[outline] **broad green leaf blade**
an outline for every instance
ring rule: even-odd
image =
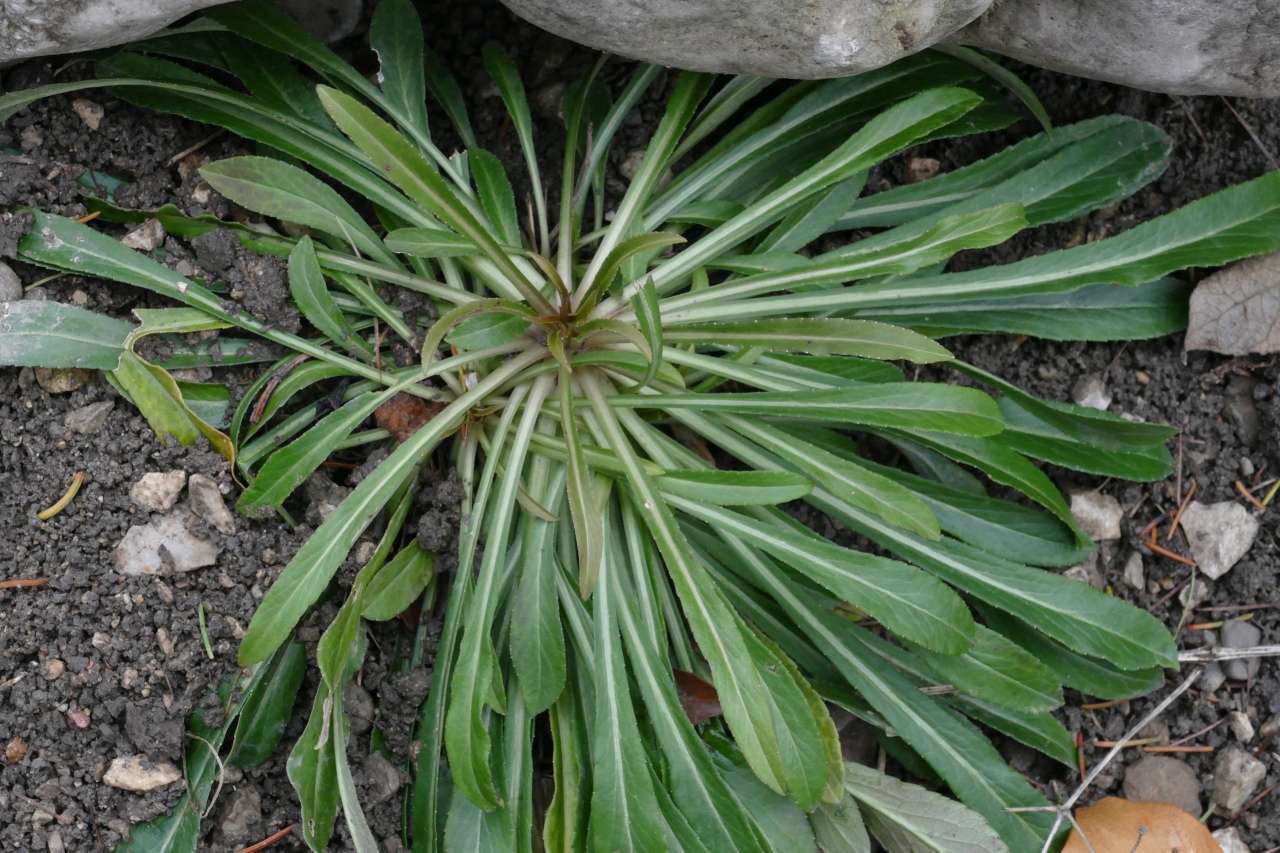
[[[658,804],[646,765],[647,761],[631,698],[620,638],[616,609],[621,607],[620,594],[614,590],[624,567],[606,554],[599,571],[593,612],[595,625],[595,667],[592,676],[596,701],[594,727],[590,832],[594,849],[638,853],[662,848],[662,830],[658,821]]]
[[[1069,150],[1084,140],[1106,133],[1114,140],[1144,137],[1152,131],[1161,136],[1158,130],[1123,116],[1108,115],[1056,128],[1053,134],[1042,133],[1006,148],[983,160],[918,183],[901,186],[858,199],[831,229],[838,230],[895,226],[922,219],[973,197],[982,191],[1023,175],[1060,152]],[[1034,206],[1028,213],[1029,222],[1036,225],[1051,221],[1038,216]],[[1081,157],[1080,168],[1089,169]]]
[[[353,355],[360,357],[372,357],[372,350],[358,335],[345,316],[336,306],[324,280],[311,238],[304,235],[289,255],[288,274],[291,294],[298,308],[306,319],[321,333]]]
[[[980,51],[965,46],[948,44],[938,44],[932,48],[974,66],[1011,90],[1032,113],[1047,133],[1052,135],[1053,129],[1047,112],[1032,88],[1014,73]]]
[[[498,311],[491,311],[466,318],[459,323],[444,337],[445,341],[463,351],[475,351],[508,343],[522,336],[530,325],[527,317]]]
[[[395,449],[370,477],[363,480],[302,547],[269,590],[257,610],[241,645],[240,659],[243,664],[265,659],[284,639],[304,613],[321,594],[363,530],[439,441],[459,426],[470,409],[504,381],[529,364],[531,359],[518,356],[505,364],[455,401]]]
[[[241,495],[237,503],[237,510],[255,517],[265,509],[278,511],[289,495],[319,467],[355,429],[381,405],[392,399],[402,385],[377,394],[369,393],[357,396],[336,411],[329,414],[303,436],[274,453],[262,467],[251,485]]]
[[[846,764],[846,790],[860,808],[872,833],[892,850],[908,853],[1007,853],[1010,849],[983,816],[952,800],[918,786],[903,782],[864,766],[850,762]]]
[[[434,554],[421,548],[415,539],[379,570],[369,583],[362,596],[361,614],[364,618],[373,621],[384,621],[392,619],[409,608],[433,580]]]
[[[237,204],[264,215],[307,226],[344,242],[353,241],[358,251],[381,261],[395,261],[363,218],[331,187],[302,169],[277,159],[257,156],[240,156],[214,162],[202,167],[199,173],[215,190]]]
[[[543,835],[543,848],[550,853],[573,853],[581,848],[578,824],[585,823],[584,804],[586,800],[582,759],[578,749],[580,741],[585,741],[584,724],[574,701],[566,691],[549,711],[549,724],[553,740],[553,767],[554,793],[546,812]]]
[[[163,444],[165,434],[185,445],[195,445],[201,436],[208,439],[212,447],[234,464],[235,452],[229,438],[195,415],[185,403],[175,380],[165,371],[146,362],[126,349],[112,374],[146,418]]]
[[[907,326],[931,337],[999,332],[1026,335],[1048,340],[1091,341],[1111,341],[1155,338],[1181,331],[1187,326],[1188,299],[1193,285],[1173,278],[1162,278],[1136,287],[1104,284],[1087,286],[1073,292],[967,301],[955,304],[897,309],[886,307],[856,312],[859,317]]]
[[[754,441],[827,490],[897,526],[910,530],[931,539],[940,537],[939,521],[929,507],[906,488],[869,468],[850,454],[840,455],[805,441],[792,431],[733,416],[725,416],[725,423],[741,435]]]
[[[963,693],[1000,707],[1028,713],[1050,711],[1062,706],[1063,698],[1059,680],[1051,670],[1027,652],[1000,634],[978,625],[976,631],[974,647],[959,655],[941,655],[924,648],[908,643],[908,647],[946,680]]]
[[[388,233],[384,241],[386,246],[390,251],[425,258],[452,257],[474,255],[480,254],[480,249],[470,240],[460,235],[441,229],[413,228],[403,228]]]
[[[1077,767],[1077,750],[1074,737],[1052,713],[1027,714],[1016,712],[960,695],[943,697],[945,703],[979,723],[1002,733],[1052,758],[1068,768]]]
[[[426,87],[440,104],[458,132],[472,159],[473,173],[475,166],[474,158],[477,147],[476,137],[471,127],[464,99],[461,90],[453,76],[444,68],[438,56],[428,47],[424,47],[422,59],[425,76]]]
[[[572,380],[569,370],[561,366],[558,384],[562,431],[567,450],[567,495],[577,549],[579,592],[584,600],[589,599],[594,590],[604,552],[604,536],[603,521],[593,498],[593,477],[583,451],[574,409]]]
[[[774,505],[800,499],[812,491],[813,483],[802,475],[770,472],[701,470],[671,470],[654,480],[657,487],[665,493],[692,501],[719,506]]]
[[[57,368],[114,369],[119,362],[126,340],[135,328],[132,324],[70,305],[45,300],[41,301],[17,301],[0,303],[0,364],[12,366],[27,366]]]
[[[822,803],[808,818],[820,849],[826,853],[871,853],[871,842],[856,802],[844,791],[842,786],[843,799],[837,804]]]
[[[568,667],[563,629],[555,582],[558,569],[554,556],[556,524],[526,515],[522,532],[522,551],[524,563],[514,595],[512,612],[522,615],[510,625],[510,653],[529,714],[538,714],[552,706],[565,689]],[[529,482],[533,496],[555,513],[563,512],[566,472],[565,466],[556,466],[555,474],[547,478],[545,471],[551,465],[548,458],[535,456]]]
[[[647,386],[661,373],[664,333],[657,294],[651,279],[648,279],[636,293],[632,303],[640,330],[648,344],[651,355],[646,373],[636,390]]]
[[[421,21],[416,10],[410,0],[381,0],[375,9],[370,25],[369,33],[370,45],[379,58],[378,81],[384,94],[407,124],[411,125],[421,136],[430,137],[425,103],[426,91],[424,72],[424,56],[425,46]]]
[[[611,287],[617,274],[628,259],[641,254],[655,254],[666,247],[686,242],[685,238],[677,234],[665,232],[647,232],[630,237],[618,243],[602,261],[594,278],[583,282],[583,295],[579,301],[584,308],[589,311],[601,294]]]
[[[327,130],[334,129],[316,98],[314,85],[297,72],[287,56],[274,51],[264,50],[242,39],[222,32],[213,37],[230,70],[241,80],[253,95],[280,111],[297,116]]]
[[[322,683],[318,690],[306,728],[292,750],[286,765],[288,777],[299,797],[304,839],[313,850],[327,850],[337,810],[339,797],[334,739],[330,726],[330,711],[334,700],[327,686]]]
[[[944,262],[963,249],[980,248],[1002,243],[1027,225],[1021,204],[1009,203],[944,218],[922,233],[917,229],[900,229],[850,246],[848,250],[835,252],[804,265],[769,273],[755,275],[666,299],[663,305],[664,322],[671,325],[722,319],[730,302],[735,319],[781,316],[844,308],[850,300],[857,302],[876,285],[868,284],[857,287],[834,287],[862,279],[888,276],[890,281]],[[941,278],[938,274],[924,274],[906,279],[921,282]],[[798,292],[781,296],[762,296],[782,289]]]
[[[1082,693],[1104,699],[1127,699],[1150,692],[1163,684],[1164,674],[1159,667],[1126,670],[1120,670],[1104,659],[1079,655],[1053,640],[1015,616],[983,607],[984,617],[993,628],[1034,655],[1054,672],[1063,683]]]
[[[698,394],[665,394],[661,396],[614,396],[610,401],[613,406],[632,408],[658,408],[668,411],[689,409],[792,419],[817,423],[827,422],[931,430],[966,436],[991,436],[1000,432],[1003,426],[996,403],[987,395],[969,388],[920,382],[872,386],[852,386],[827,390],[780,392]]]
[[[393,183],[456,232],[472,240],[507,280],[535,309],[550,313],[550,305],[497,242],[486,227],[481,224],[429,161],[399,133],[358,100],[337,90],[320,87],[321,102],[339,127]]]
[[[246,697],[227,762],[246,770],[253,770],[265,762],[274,751],[292,714],[294,703],[307,667],[306,647],[301,643],[291,642],[286,645],[264,666],[262,679]]]
[[[930,304],[1030,294],[1061,293],[1096,284],[1141,285],[1190,266],[1219,266],[1247,256],[1275,251],[1280,247],[1280,173],[1271,173],[1191,203],[1175,211],[1142,224],[1115,237],[1009,264],[1002,267],[867,285],[841,297],[825,307],[855,308]]]
[[[865,172],[835,185],[828,191],[816,194],[787,215],[756,247],[753,254],[764,252],[796,252],[813,242],[829,229],[849,207],[863,189],[866,179]]]
[[[974,640],[973,620],[963,602],[941,582],[906,564],[838,546],[815,534],[808,535],[778,523],[768,524],[736,512],[672,497],[671,503],[685,513],[705,521],[721,534],[730,534],[771,555],[826,588],[838,598],[876,618],[895,634],[946,654],[960,654],[972,647]]]
[[[670,343],[721,344],[746,347],[758,347],[769,352],[796,352],[819,356],[853,356],[883,360],[906,360],[918,363],[932,363],[951,359],[951,353],[928,338],[900,327],[886,324],[853,320],[806,318],[788,318],[771,320],[685,324],[665,331],[665,340]]]
[[[230,391],[227,386],[220,383],[201,383],[177,381],[178,388],[187,407],[193,415],[213,428],[220,431],[226,428],[228,424],[226,414],[230,401]]]
[[[816,607],[776,571],[756,571],[750,579],[786,609],[790,615],[849,682],[887,721],[908,744],[921,753],[965,803],[980,813],[1000,832],[1000,837],[1017,850],[1038,849],[1052,822],[1042,813],[1008,813],[1008,807],[1042,805],[1045,801],[1015,772],[1007,766],[986,738],[975,728],[918,691],[913,683],[878,658],[866,645],[863,629],[821,607]],[[857,771],[846,765],[846,790],[858,782]],[[982,849],[1001,850],[996,846]]]
[[[512,246],[520,246],[524,244],[519,224],[514,192],[501,161],[487,150],[472,145],[468,151],[473,179],[482,208],[502,243]]]

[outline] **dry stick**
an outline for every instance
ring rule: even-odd
[[[1272,169],[1280,170],[1280,166],[1275,157],[1265,145],[1251,126],[1239,113],[1226,97],[1222,97],[1223,101],[1247,132],[1255,144],[1264,155],[1271,165]]]
[[[1198,485],[1197,481],[1193,481],[1185,497],[1181,500],[1178,508],[1173,517],[1168,535],[1166,537],[1166,541],[1173,541],[1183,514],[1195,494]]]
[[[1059,806],[1017,807],[1006,809],[1010,812],[1037,811],[1054,811],[1056,815],[1054,823],[1041,849],[1041,853],[1048,853],[1063,821],[1067,820],[1077,826],[1070,810],[1102,771],[1143,728],[1160,714],[1180,696],[1190,688],[1203,672],[1203,667],[1196,667],[1179,686],[1129,730],[1082,781],[1075,791]]]
[[[166,163],[166,168],[172,167],[188,155],[195,153],[227,131],[224,129],[220,129],[186,149],[183,150],[172,156]]]
[[[1253,496],[1240,480],[1236,480],[1234,484],[1243,497],[1261,511],[1265,512],[1266,508]]]
[[[0,581],[0,589],[39,587],[49,582],[49,578],[38,578],[36,579],[17,579]]]
[[[297,824],[290,824],[290,825],[265,839],[241,850],[237,853],[258,853],[286,837],[294,828]]]
[[[1262,657],[1280,656],[1280,645],[1271,645],[1239,648],[1210,647],[1179,652],[1178,660],[1182,663],[1208,663],[1229,660]]]

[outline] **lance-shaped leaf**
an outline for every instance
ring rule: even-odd
[[[512,620],[510,628],[510,649],[512,661],[529,714],[537,714],[551,707],[564,691],[568,668],[560,608],[556,592],[555,580],[558,569],[554,556],[556,523],[526,515],[521,533],[524,565],[514,594],[513,612],[521,614],[521,618]],[[534,456],[528,481],[531,495],[553,512],[562,513],[565,491],[566,467],[559,464],[550,475],[551,459],[540,454]]]
[[[987,395],[969,388],[925,383],[902,383],[876,386],[851,386],[826,390],[778,392],[698,394],[665,394],[661,396],[615,396],[609,400],[613,406],[631,408],[659,408],[669,411],[688,409],[791,419],[804,421],[857,424],[862,426],[911,427],[969,436],[991,436],[1000,432],[1003,426],[996,403]]]
[[[770,554],[825,587],[838,598],[868,613],[896,634],[945,654],[959,654],[973,647],[974,624],[966,606],[950,589],[925,573],[906,564],[841,547],[813,534],[808,536],[779,524],[767,524],[734,511],[702,505],[672,496],[671,501],[679,509]]]
[[[409,0],[388,0],[377,5],[371,21],[369,33],[370,45],[378,56],[379,64],[378,81],[385,95],[405,121],[422,135],[430,137],[425,103],[426,93],[423,58],[425,47],[421,21],[415,8]]]
[[[361,615],[366,619],[379,622],[392,619],[409,608],[433,580],[434,554],[421,548],[415,539],[379,570],[369,583],[362,597]]]
[[[384,241],[388,249],[394,252],[425,258],[454,257],[480,254],[480,250],[469,238],[441,229],[415,228],[402,228],[388,233]]]
[[[135,328],[132,324],[74,306],[48,300],[38,301],[17,301],[0,303],[0,364],[12,366],[30,366],[54,368],[78,368],[112,370],[116,367],[124,350],[126,340]]]
[[[942,677],[962,692],[997,706],[1024,712],[1051,711],[1061,706],[1063,699],[1059,680],[1049,668],[1002,635],[979,625],[976,629],[975,646],[959,655],[944,655],[910,644],[910,648]]]
[[[540,239],[543,252],[549,251],[549,243],[545,193],[542,186],[536,148],[533,137],[533,124],[523,82],[512,59],[501,46],[491,42],[485,45],[482,51],[485,67],[498,89],[518,137],[530,177],[538,221]]]
[[[343,313],[337,308],[327,287],[310,236],[304,236],[289,255],[288,274],[291,293],[297,306],[305,318],[324,335],[356,356],[372,357],[372,350],[364,340],[360,338]]]
[[[274,751],[292,714],[294,703],[307,667],[306,647],[301,643],[291,642],[282,647],[263,667],[262,677],[251,691],[246,692],[244,704],[227,761],[245,770],[253,770],[265,762]]]
[[[561,366],[558,385],[562,430],[567,452],[567,490],[569,507],[577,546],[579,591],[584,600],[590,598],[594,590],[604,552],[604,540],[603,521],[594,499],[593,478],[582,448],[574,408],[571,371]]]
[[[666,247],[686,242],[685,238],[677,234],[662,232],[647,232],[630,237],[616,245],[600,264],[596,276],[579,301],[584,311],[590,311],[602,293],[612,286],[614,279],[626,260],[640,254],[655,254]]]
[[[820,356],[853,356],[884,360],[906,360],[918,363],[931,363],[950,359],[951,355],[946,349],[928,338],[900,327],[887,324],[852,320],[809,318],[787,318],[772,320],[687,324],[665,331],[665,340],[670,343],[720,344],[745,347],[757,347],[769,352],[794,352]]]
[[[120,356],[120,362],[113,375],[156,432],[163,444],[165,435],[170,435],[183,445],[195,445],[201,436],[208,439],[212,447],[234,464],[235,452],[229,438],[199,418],[186,404],[175,380],[165,371],[148,363],[127,350]]]
[[[814,484],[804,476],[777,472],[698,470],[670,470],[654,481],[663,493],[698,502],[720,506],[774,505],[802,498],[812,490]]]
[[[644,377],[634,391],[646,387],[661,373],[664,333],[657,293],[650,277],[639,289],[631,303],[637,319],[637,324],[648,345],[650,352],[649,364]],[[682,375],[678,385],[684,386]]]

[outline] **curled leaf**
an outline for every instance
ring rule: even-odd
[[[1164,803],[1132,801],[1110,796],[1089,807],[1078,810],[1074,815],[1080,830],[1073,829],[1061,853],[1088,853],[1091,844],[1093,853],[1130,853],[1135,849],[1142,851],[1178,851],[1182,853],[1223,853],[1222,849],[1206,827],[1194,816],[1179,807]],[[1088,844],[1080,836],[1082,830]]]

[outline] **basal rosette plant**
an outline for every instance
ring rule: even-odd
[[[1055,129],[963,169],[866,196],[867,171],[918,142],[1004,127],[1016,117],[972,65],[930,52],[851,79],[799,83],[679,73],[634,179],[614,208],[604,195],[605,162],[622,121],[665,71],[642,66],[618,93],[598,82],[603,59],[564,98],[565,157],[547,192],[523,87],[509,56],[494,46],[484,56],[523,149],[531,194],[519,199],[500,160],[477,143],[458,87],[429,52],[409,0],[381,0],[369,36],[381,62],[376,85],[267,4],[219,5],[198,22],[96,60],[98,78],[4,96],[9,113],[45,95],[102,86],[128,101],[228,128],[263,149],[203,167],[204,181],[265,222],[252,226],[91,202],[107,221],[158,217],[170,233],[189,237],[226,226],[251,250],[287,258],[291,298],[309,328],[290,334],[245,311],[213,282],[186,278],[82,223],[39,213],[19,252],[30,263],[133,283],[187,307],[145,315],[137,329],[53,303],[10,304],[0,341],[10,362],[106,368],[162,431],[217,437],[249,484],[238,504],[247,514],[284,513],[291,494],[336,450],[379,443],[390,451],[320,526],[267,592],[239,651],[253,671],[228,759],[261,763],[273,748],[307,660],[290,636],[375,518],[384,532],[319,644],[320,690],[289,764],[310,846],[327,847],[339,801],[356,850],[375,850],[347,763],[343,689],[365,655],[365,621],[394,618],[425,591],[447,590],[444,626],[412,757],[416,776],[404,835],[414,850],[867,851],[867,828],[894,851],[951,830],[943,850],[1039,850],[1050,827],[1037,791],[1003,762],[976,722],[1074,767],[1074,742],[1053,715],[1065,684],[1096,697],[1128,697],[1154,688],[1177,662],[1173,640],[1153,616],[1051,570],[1080,561],[1092,547],[1039,462],[1140,481],[1167,475],[1169,429],[1035,397],[953,356],[934,338],[973,330],[1099,341],[1167,334],[1185,323],[1186,285],[1166,275],[1280,248],[1280,176],[1268,175],[1107,239],[994,268],[944,272],[955,252],[999,244],[1026,227],[1069,219],[1127,197],[1164,171],[1170,143],[1156,127],[1115,116]],[[235,327],[288,349],[246,392],[224,436],[133,343],[140,335]],[[465,493],[456,575],[439,577],[405,524],[429,460],[454,466]],[[829,709],[838,706],[876,727],[890,755],[941,780],[964,806],[844,761]],[[433,142],[427,119],[428,91],[466,146],[448,155]],[[849,529],[835,543],[779,507],[801,501]],[[394,435],[368,421],[391,405],[420,415]],[[428,297],[434,311],[394,308],[397,289]],[[824,233],[854,231],[834,252],[807,250]],[[907,380],[915,364],[969,384]],[[176,819],[151,828],[146,843],[174,843]],[[192,796],[207,798],[213,763],[205,756]],[[988,495],[986,482],[1018,490],[1026,503]],[[408,659],[422,660],[421,628]]]

